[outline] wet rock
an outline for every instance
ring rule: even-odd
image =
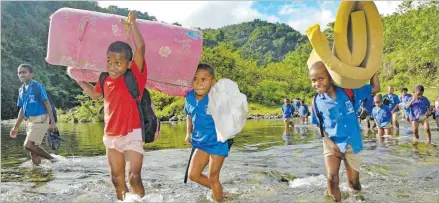
[[[72,114],[77,112],[79,111],[75,108],[73,108],[69,110],[69,113],[73,113]]]
[[[90,121],[87,119],[82,119],[78,121],[81,123],[86,123]]]
[[[173,116],[168,120],[171,121],[178,121],[178,117],[174,115],[175,116]]]

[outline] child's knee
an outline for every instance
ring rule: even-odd
[[[111,175],[111,179],[114,185],[117,186],[124,186],[125,182],[125,178],[123,174],[113,173]]]
[[[129,180],[130,184],[137,184],[141,183],[141,175],[142,174],[138,173],[129,172]]]
[[[339,178],[338,174],[328,174],[327,176],[327,180],[331,187],[338,187],[339,183]]]
[[[193,172],[189,172],[189,176],[188,174],[190,180],[194,182],[198,182],[200,178],[200,175],[202,174],[197,174]]]
[[[210,173],[208,177],[208,179],[211,185],[212,184],[219,183],[219,173]]]

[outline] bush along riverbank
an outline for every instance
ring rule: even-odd
[[[103,122],[104,120],[103,99],[92,100],[87,95],[79,95],[75,98],[79,101],[80,105],[67,110],[58,109],[58,119],[60,123],[76,123],[99,122]],[[155,106],[157,117],[162,121],[184,121],[186,118],[183,112],[184,104],[184,98],[180,98],[166,95],[158,92],[151,93],[153,102]],[[280,109],[281,105],[272,107],[268,107],[260,104],[249,103],[249,114],[248,119],[281,119],[282,115]]]

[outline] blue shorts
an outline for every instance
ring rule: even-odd
[[[193,142],[193,147],[197,149],[199,149],[209,154],[210,154],[227,157],[228,155],[229,150],[228,147],[228,143],[227,141],[223,143],[221,142],[217,142],[214,144],[206,146],[201,146],[194,143]]]

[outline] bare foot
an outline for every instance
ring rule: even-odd
[[[30,153],[32,162],[37,166],[41,163],[41,157],[32,153],[31,151]]]

